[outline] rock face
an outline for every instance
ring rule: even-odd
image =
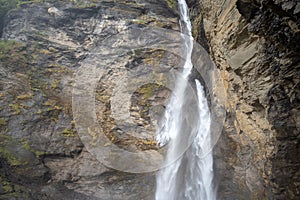
[[[107,38],[128,29],[148,27],[153,27],[178,30],[177,17],[164,1],[117,1],[113,0],[94,3],[87,1],[46,1],[46,3],[31,3],[21,4],[20,8],[10,11],[4,20],[4,27],[0,44],[0,79],[0,129],[1,133],[0,148],[1,163],[0,184],[0,199],[81,199],[153,199],[155,178],[154,173],[140,174],[131,174],[110,169],[104,166],[86,150],[77,133],[72,113],[72,92],[75,73],[96,46]],[[145,103],[144,107],[131,113],[138,123],[147,123],[148,111],[146,105],[152,102],[147,99],[153,96],[153,91],[142,87],[137,93],[133,106]],[[163,54],[159,52],[147,52],[137,51],[134,56],[127,55],[124,65],[130,68],[142,62],[153,62]],[[96,98],[100,114],[110,112],[107,93],[111,92],[110,88],[114,82],[106,82],[107,86],[102,85],[103,80],[99,84]],[[154,145],[149,141],[136,141],[135,148],[146,148]],[[117,142],[116,136],[108,134],[112,141]],[[107,123],[103,127],[110,131],[111,126]],[[111,75],[117,77],[118,72],[114,71]],[[100,122],[106,115],[99,117]]]
[[[146,27],[159,27],[172,30],[179,30],[176,0],[143,0],[69,1],[50,0],[46,1],[22,4],[16,9],[11,11],[1,20],[0,67],[0,199],[79,199],[152,199],[155,191],[155,173],[133,174],[117,171],[106,167],[87,151],[77,133],[72,113],[72,93],[75,73],[85,61],[92,50],[108,38],[125,30]],[[227,116],[222,135],[214,150],[216,181],[219,186],[219,199],[296,199],[300,194],[299,150],[300,116],[299,22],[300,4],[295,0],[188,0],[194,29],[193,34],[197,40],[210,54],[221,73],[227,93]],[[156,147],[152,140],[145,135],[146,140],[131,140],[131,137],[121,138],[112,131],[115,122],[108,116],[112,113],[117,115],[122,109],[111,109],[111,102],[119,102],[128,96],[113,96],[111,88],[119,81],[116,77],[120,71],[112,68],[98,84],[96,90],[96,101],[98,118],[111,142],[131,150]],[[150,118],[163,112],[163,105],[170,91],[157,85],[144,85],[137,90],[131,98],[130,116],[135,123],[151,128]],[[178,57],[162,50],[143,49],[123,55],[125,68],[132,69],[142,64],[154,65],[168,56],[167,66],[175,69]],[[153,99],[159,99],[159,104],[154,104]],[[154,110],[149,111],[149,106],[155,106]],[[112,95],[114,101],[108,101]]]
[[[300,89],[299,82],[299,43],[300,39],[299,26],[299,1],[259,1],[254,0],[222,1],[215,0],[211,1],[198,1],[189,1],[195,11],[193,16],[195,29],[199,29],[198,33],[205,34],[211,54],[218,68],[222,71],[224,83],[227,88],[227,118],[222,137],[215,149],[216,166],[217,176],[219,183],[219,199],[296,199],[299,195],[299,135],[300,131],[299,120],[300,113],[299,106],[299,93]],[[204,30],[200,30],[203,24]],[[203,37],[199,39],[203,43]]]

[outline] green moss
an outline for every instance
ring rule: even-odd
[[[174,9],[177,5],[177,0],[166,0],[168,7],[171,7],[169,8]]]
[[[0,146],[0,155],[6,159],[11,166],[16,166],[28,164],[27,162],[21,159],[17,158],[17,156],[11,151],[4,146],[5,147]]]
[[[42,155],[45,155],[45,152],[43,151],[33,149],[25,138],[23,138],[21,142],[22,142],[22,146],[24,149],[33,153],[38,157]]]
[[[22,156],[23,155],[18,153],[24,151],[25,151],[34,153],[36,157],[39,157],[43,155],[48,154],[46,152],[34,149],[30,146],[29,142],[24,138],[21,140],[12,138],[11,136],[5,135],[1,134],[3,135],[0,135],[0,159],[2,159],[6,160],[9,165],[14,166],[18,166],[22,167],[23,166],[28,165],[28,160]]]
[[[55,74],[62,74],[70,72],[70,71],[66,66],[62,66],[57,64],[50,64],[48,70],[47,68],[47,72],[49,72]]]
[[[22,113],[22,106],[18,104],[9,104],[9,108],[12,110],[14,115],[18,115]]]
[[[53,90],[57,89],[60,82],[59,80],[54,80],[51,84],[50,88],[51,86],[51,90]]]
[[[156,84],[148,84],[144,85],[144,86],[140,88],[139,93],[141,94],[142,98],[143,99],[147,100],[149,98],[154,95],[156,91],[160,89],[163,86]]]
[[[76,131],[76,130],[72,128],[73,129],[67,128],[63,130],[62,134],[67,137],[75,137],[77,132]]]
[[[27,190],[24,188],[22,188],[22,186],[16,184],[10,180],[6,178],[0,176],[0,185],[3,187],[1,187],[4,192],[0,194],[0,198],[3,197],[5,198],[3,199],[16,199],[14,198],[20,199],[29,199],[27,198],[26,198],[26,194],[24,193],[24,189]],[[13,198],[11,198],[12,196]]]
[[[0,41],[0,59],[3,64],[3,66],[17,70],[16,72],[16,76],[26,83],[24,84],[29,86],[28,89],[35,91],[40,89],[44,89],[43,86],[46,85],[43,81],[39,80],[44,77],[45,77],[44,68],[37,68],[37,60],[41,57],[38,52],[40,47],[34,43],[26,43],[18,42],[11,40],[6,41]],[[24,100],[29,99],[33,97],[33,92],[29,92],[27,89],[28,92],[21,94],[13,90],[9,91],[5,91],[9,94],[13,94],[17,100]],[[11,106],[11,108],[16,108],[16,106]]]
[[[96,97],[95,95],[96,100],[97,100],[103,103],[108,103],[110,99],[110,96],[106,95],[101,95],[103,94],[96,93]]]
[[[41,49],[40,52],[42,54],[50,54],[53,53],[48,50],[46,49]]]
[[[31,86],[33,91],[47,91],[48,89],[48,82],[47,82],[43,80],[41,80],[41,77],[44,75],[41,75],[41,71],[27,70],[26,73],[27,76],[31,78],[29,78],[30,84]]]
[[[4,118],[0,118],[0,125],[3,126],[7,126],[7,122]]]
[[[10,182],[4,181],[6,182],[2,182],[2,188],[4,189],[5,193],[9,193],[13,192],[13,187],[8,183]]]
[[[11,10],[17,7],[19,3],[25,2],[29,0],[0,0],[0,17],[1,21],[0,24],[0,28],[4,27],[3,26],[3,21],[1,20],[3,20],[5,15]]]
[[[3,59],[11,56],[11,55],[20,44],[21,46],[21,43],[17,43],[16,41],[12,40],[1,40],[0,43],[0,59]]]
[[[58,110],[62,110],[63,108],[62,107],[57,105],[58,102],[54,100],[49,100],[44,103],[42,104],[45,106],[49,106],[49,108],[47,108],[47,111]]]
[[[30,99],[34,96],[33,95],[32,93],[28,93],[26,94],[18,95],[17,98],[19,100],[23,100]]]
[[[147,99],[153,95],[154,94],[153,91],[154,93],[153,88],[150,84],[150,86],[141,88],[140,92],[142,93],[143,98]]]
[[[70,137],[74,137],[78,134],[77,133],[75,126],[75,121],[72,120],[70,123],[71,128],[70,126],[70,128],[65,128],[62,133],[64,136]]]
[[[17,42],[12,40],[4,40],[6,41],[0,40],[0,59],[4,66],[9,67],[14,67],[18,66],[19,69],[24,69],[27,65],[28,61],[32,61],[32,59],[31,57],[27,55],[26,48],[26,44],[21,42]]]
[[[31,149],[31,148],[27,140],[26,139],[22,139],[22,141],[23,145],[22,145],[24,149],[28,150],[29,152]]]

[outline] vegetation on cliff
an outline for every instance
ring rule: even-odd
[[[128,28],[152,26],[178,30],[176,14],[176,0],[139,0],[108,0],[104,1],[90,0],[0,0],[0,114],[0,199],[78,199],[85,200],[98,199],[90,194],[97,195],[104,199],[151,199],[156,177],[152,174],[134,175],[118,172],[105,167],[87,152],[77,134],[71,110],[71,97],[74,73],[89,54],[90,50],[101,41]],[[194,36],[211,54],[217,66],[221,71],[228,92],[227,119],[222,137],[215,150],[215,165],[220,181],[219,193],[221,198],[228,199],[264,199],[296,199],[299,194],[299,98],[300,94],[299,71],[299,2],[292,0],[241,0],[235,1],[203,0],[190,0]],[[111,106],[109,87],[113,85],[103,85],[99,82],[96,94],[96,103],[103,104],[97,112],[103,114],[102,118],[108,122],[100,121],[110,140],[117,145],[130,147],[133,143],[137,149],[155,149],[155,143],[152,139],[142,140],[120,141],[121,136],[113,132],[114,120],[109,118]],[[131,99],[131,116],[137,124],[144,126],[149,124],[150,107],[161,90],[161,84],[145,85],[137,89]],[[135,49],[131,58],[121,66],[130,69],[142,63],[151,66],[164,56],[162,51],[145,52],[141,49]],[[64,15],[55,16],[48,13],[49,7],[57,7]],[[161,107],[157,106],[157,112],[161,112]]]

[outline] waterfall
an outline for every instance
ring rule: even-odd
[[[209,151],[211,145],[210,136],[210,123],[211,125],[210,113],[203,87],[198,80],[195,80],[197,95],[197,107],[199,114],[196,125],[197,131],[196,136],[191,145],[183,155],[177,159],[176,157],[179,147],[181,138],[180,135],[184,133],[184,128],[181,115],[189,113],[183,112],[185,101],[185,92],[188,82],[188,78],[191,72],[193,66],[191,60],[193,45],[193,38],[191,32],[191,23],[189,18],[188,7],[185,0],[178,0],[181,22],[183,25],[181,29],[182,35],[185,35],[185,61],[182,73],[182,78],[177,81],[164,115],[162,120],[161,127],[158,128],[156,135],[156,140],[161,147],[169,143],[166,157],[166,161],[176,160],[169,165],[159,171],[157,177],[157,186],[155,197],[156,200],[215,200],[216,197],[213,185],[213,159],[211,151]],[[203,152],[209,152],[202,158]]]

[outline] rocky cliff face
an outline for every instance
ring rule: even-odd
[[[220,199],[296,199],[299,194],[299,93],[300,89],[299,82],[299,10],[300,4],[296,1],[257,1],[253,0],[223,1],[207,1],[189,1],[194,10],[199,11],[200,15],[194,12],[194,28],[201,28],[203,23],[204,30],[198,29],[200,33],[205,34],[209,44],[211,54],[218,68],[222,71],[224,83],[227,88],[227,118],[222,137],[215,149],[216,169],[220,178],[219,195]]]
[[[155,177],[153,173],[136,175],[117,171],[105,167],[85,149],[77,133],[72,113],[72,90],[74,82],[74,74],[79,67],[94,48],[105,39],[126,30],[136,28],[153,27],[178,30],[178,19],[164,1],[152,1],[93,1],[52,1],[21,4],[18,8],[9,12],[3,22],[4,26],[0,48],[0,74],[1,78],[0,85],[1,138],[0,143],[1,167],[0,199],[7,199],[102,199],[152,199],[155,188]],[[145,50],[127,58],[127,67],[146,61],[151,62],[162,53]],[[106,95],[109,91],[109,86],[100,85],[97,100],[100,105],[99,109],[105,109],[108,113],[109,100]],[[147,88],[141,88],[139,92],[146,97],[149,92]],[[142,141],[136,145],[141,148],[150,144]],[[136,103],[149,103],[144,99],[137,98]],[[143,123],[143,119],[137,119],[137,122]],[[113,85],[112,81],[106,84]],[[109,124],[105,128],[110,129]]]
[[[176,1],[171,0],[109,1],[59,1],[51,0],[43,2],[27,3],[8,13],[1,23],[4,27],[0,44],[0,138],[0,199],[153,199],[155,188],[155,173],[135,174],[120,172],[105,167],[92,155],[86,150],[76,131],[72,111],[72,91],[75,73],[89,55],[92,50],[108,38],[125,30],[146,27],[160,27],[172,30],[179,30]],[[295,1],[223,0],[189,0],[194,28],[193,34],[199,43],[208,51],[221,72],[227,93],[227,116],[222,135],[215,149],[215,167],[220,199],[296,199],[299,194],[299,139],[300,125],[299,44],[299,22],[300,4]],[[131,117],[142,126],[148,126],[150,113],[148,107],[153,103],[151,97],[160,98],[164,103],[164,97],[168,96],[168,91],[159,89],[159,85],[147,85],[138,89],[132,99],[132,108]],[[105,115],[111,113],[110,106],[111,86],[116,83],[114,77],[120,72],[113,69],[102,81],[98,86],[96,96],[99,113],[106,113],[99,118],[99,123],[110,122],[105,127],[112,142],[120,145],[119,135],[109,133],[115,123]],[[148,49],[124,56],[124,66],[130,69],[142,64],[153,65],[164,58],[167,52]],[[133,149],[153,148],[151,140],[132,140],[125,138],[126,144],[121,147]],[[168,54],[174,62],[178,58]],[[157,105],[158,114],[162,109]],[[176,62],[167,65],[174,67]]]

